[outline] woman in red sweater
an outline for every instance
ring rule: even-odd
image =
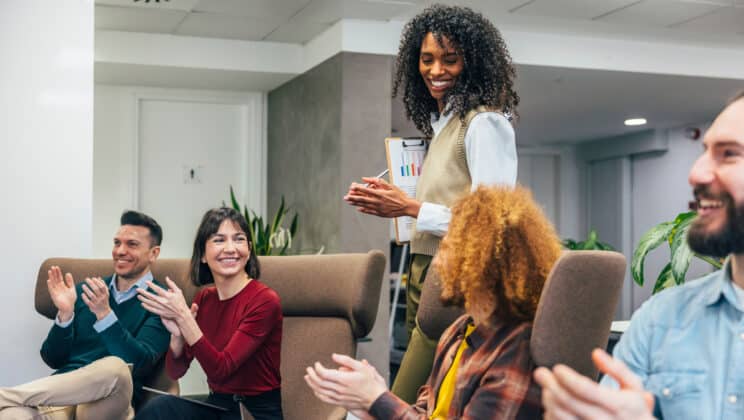
[[[191,280],[198,286],[215,284],[204,288],[197,294],[190,308],[186,302],[182,292],[173,281],[166,277],[167,290],[149,285],[157,293],[141,292],[139,298],[146,309],[161,316],[163,323],[171,333],[170,347],[166,357],[167,371],[170,378],[177,379],[183,376],[195,357],[206,373],[210,393],[207,402],[226,408],[224,412],[170,396],[160,396],[148,403],[137,415],[137,419],[240,419],[240,403],[247,408],[255,419],[282,419],[280,384],[280,350],[282,330],[282,315],[279,297],[273,290],[259,281],[259,264],[248,235],[249,230],[245,218],[232,208],[211,209],[204,215],[195,239],[191,264]]]

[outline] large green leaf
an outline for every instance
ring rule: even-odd
[[[672,233],[671,250],[671,272],[676,284],[682,284],[685,280],[685,276],[691,262],[693,254],[687,242],[687,234],[694,217],[678,217],[675,219],[676,225]]]
[[[653,292],[654,294],[666,288],[676,285],[676,283],[672,274],[672,264],[668,263],[661,272],[658,277],[654,286]]]
[[[674,226],[674,222],[664,222],[647,231],[641,238],[632,258],[631,267],[631,273],[635,282],[642,287],[644,282],[644,262],[648,253],[666,241]]]
[[[296,212],[295,214],[290,225],[290,229],[289,232],[292,238],[294,238],[297,230],[298,224],[298,215]]]
[[[239,205],[235,196],[234,191],[232,186],[230,186],[230,197],[232,206],[236,211],[240,212],[240,205]]]
[[[285,210],[285,202],[284,197],[282,194],[279,208],[276,213],[272,224],[270,232],[271,234],[275,233],[280,225],[284,215],[286,211]]]

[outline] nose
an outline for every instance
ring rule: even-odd
[[[124,245],[122,244],[118,245],[115,245],[114,248],[114,253],[118,255],[124,254],[125,250]]]
[[[434,76],[440,75],[444,73],[444,67],[440,62],[439,60],[434,60],[434,62],[433,62],[430,70],[430,74]]]
[[[693,165],[689,173],[688,181],[691,186],[710,184],[713,180],[715,175],[714,174],[713,163],[708,152],[706,152],[698,158]]]
[[[235,249],[235,245],[232,239],[227,239],[225,242],[224,251],[227,252],[233,252]]]

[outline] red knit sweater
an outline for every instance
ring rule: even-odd
[[[256,280],[253,280],[236,295],[220,302],[216,287],[209,287],[200,291],[193,301],[198,304],[197,322],[204,335],[192,346],[185,345],[181,357],[175,358],[170,350],[166,356],[167,372],[171,378],[177,379],[184,375],[195,356],[206,373],[210,390],[215,392],[245,395],[255,395],[280,388],[280,351],[282,331],[282,313],[279,297],[272,289]]]

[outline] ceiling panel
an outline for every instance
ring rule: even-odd
[[[598,21],[626,24],[635,24],[655,26],[666,26],[686,21],[712,12],[721,8],[722,6],[711,3],[695,2],[672,0],[646,0],[641,2],[605,15]]]
[[[315,23],[309,22],[300,22],[292,20],[280,26],[266,37],[265,40],[268,41],[303,44],[311,40],[331,26],[330,24]]]
[[[390,20],[397,16],[399,16],[417,4],[415,1],[376,1],[354,0],[312,0],[307,6],[298,13],[295,17],[298,21],[320,23],[332,23],[342,18],[376,20]]]
[[[712,33],[719,33],[723,34],[728,33],[739,33],[744,32],[744,7],[723,7],[712,13],[688,21],[674,27],[679,28],[689,31],[694,31]]]
[[[182,35],[258,41],[262,39],[280,25],[281,19],[261,18],[253,18],[205,13],[190,13],[177,29],[176,34]]]
[[[101,5],[116,6],[149,9],[165,9],[187,11],[191,11],[195,5],[200,0],[171,0],[158,2],[152,1],[148,2],[142,1],[135,2],[134,0],[95,0],[95,5]]]
[[[253,0],[249,1],[245,0],[199,0],[193,11],[216,13],[236,16],[255,17],[281,17],[289,19],[309,3],[311,0]]]
[[[114,7],[99,5],[95,7],[95,25],[96,29],[136,32],[157,33],[172,33],[188,13],[184,11],[163,9],[154,9],[148,10],[140,8],[120,7]]]
[[[528,3],[533,0],[501,0],[497,1],[491,0],[449,0],[445,4],[468,7],[483,14],[487,17],[494,15],[505,15],[511,10]],[[420,0],[416,5],[405,11],[400,15],[391,18],[392,20],[407,21],[424,9],[433,4],[443,3],[441,0]]]
[[[638,2],[641,0],[604,0],[600,1],[596,0],[536,0],[521,7],[514,9],[513,13],[519,14],[580,19],[591,19]]]

